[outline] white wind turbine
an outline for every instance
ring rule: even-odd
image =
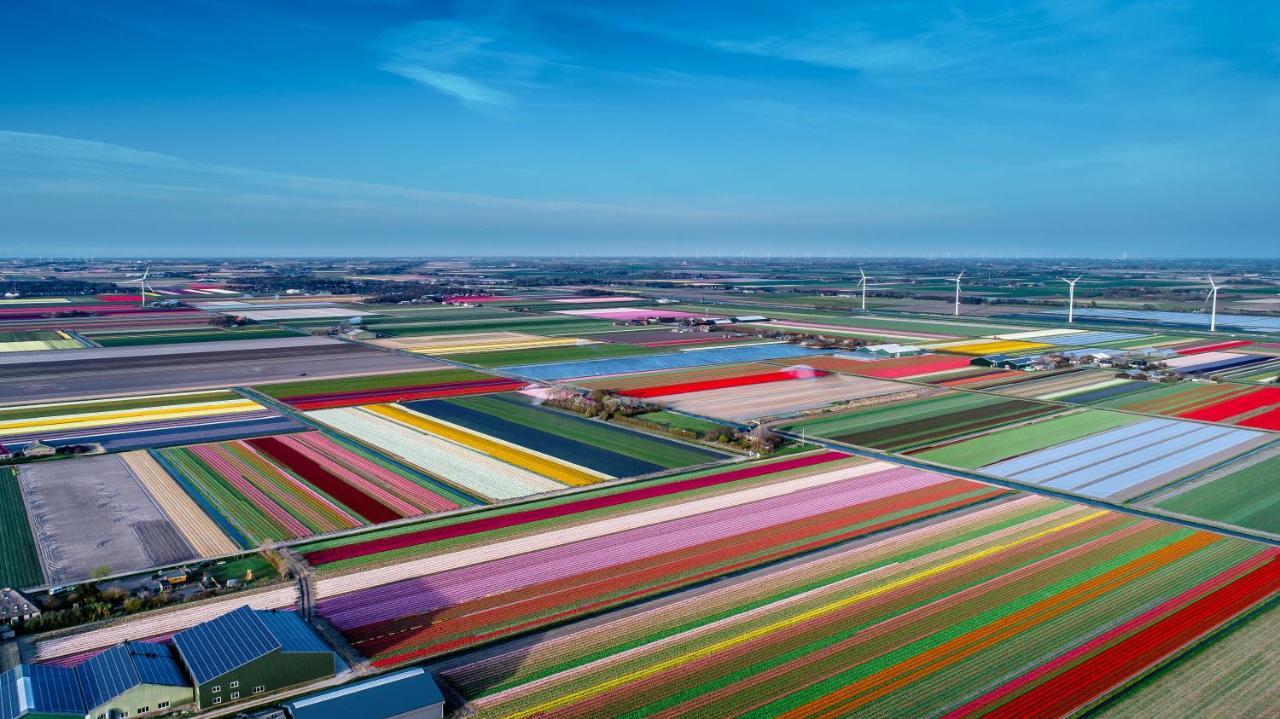
[[[1076,283],[1082,278],[1082,274],[1073,279],[1061,278],[1060,279],[1069,285],[1068,323],[1073,323],[1074,299],[1074,295]]]
[[[964,272],[962,269],[957,276],[948,280],[949,281],[955,282],[955,308],[954,312],[955,316],[960,316],[960,304],[961,282]]]
[[[867,277],[862,267],[859,265],[859,270],[861,277],[859,284],[861,288],[861,310],[866,311],[867,285]]]
[[[137,280],[128,280],[123,283],[130,283],[137,282],[140,286],[140,307],[145,308],[147,304],[147,297],[148,287],[146,283],[146,280],[149,275],[150,265],[147,265],[141,278]]]
[[[1216,332],[1216,312],[1219,286],[1216,284],[1211,275],[1208,278],[1211,288],[1206,299],[1211,302],[1211,313],[1210,332]]]

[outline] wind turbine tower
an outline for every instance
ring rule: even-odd
[[[955,316],[960,316],[961,280],[965,271],[961,270],[957,276],[948,280],[955,282],[955,299],[954,312]]]
[[[1216,284],[1211,275],[1208,276],[1211,287],[1208,298],[1211,303],[1211,313],[1210,332],[1216,332],[1216,312],[1219,286]]]
[[[1060,279],[1069,285],[1068,323],[1073,323],[1074,299],[1074,293],[1076,284],[1082,277],[1082,275],[1073,279],[1061,278]]]
[[[866,311],[867,285],[867,277],[862,267],[860,265],[859,270],[861,278],[859,283],[861,287],[861,310]]]

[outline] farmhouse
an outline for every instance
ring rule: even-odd
[[[332,676],[337,673],[340,662],[337,657],[299,616],[293,612],[256,610],[245,606],[212,620],[175,634],[173,639],[181,660],[194,681],[196,708],[204,709]]]
[[[114,646],[77,667],[86,707],[85,716],[94,719],[106,719],[126,716],[135,717],[166,713],[195,701],[193,691],[168,645],[130,641]]]
[[[16,621],[23,621],[39,615],[40,611],[37,606],[18,591],[11,587],[0,588],[0,624],[6,624]]]

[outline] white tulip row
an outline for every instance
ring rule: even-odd
[[[437,437],[410,428],[354,407],[308,411],[307,416],[417,466],[426,472],[465,491],[494,501],[516,498],[538,493],[565,489],[563,484]]]

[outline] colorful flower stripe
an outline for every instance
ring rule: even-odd
[[[442,438],[518,467],[528,470],[570,486],[582,486],[596,483],[610,476],[580,468],[530,450],[523,449],[471,432],[452,424],[430,418],[395,405],[372,405],[367,408],[369,412],[413,428]]]
[[[303,555],[310,564],[320,566],[334,562],[412,547],[418,547],[454,538],[583,513],[608,507],[614,507],[656,498],[671,496],[704,488],[846,459],[850,456],[837,452],[821,452],[770,463],[760,463],[752,466],[590,498],[567,502],[547,507],[481,518],[447,526],[432,528],[308,552]]]
[[[267,539],[288,539],[457,508],[473,503],[469,498],[417,478],[407,468],[398,473],[393,463],[334,441],[319,432],[301,433],[161,450],[157,453],[180,477],[181,483],[192,488],[206,502],[206,506],[254,543]]]
[[[470,495],[493,501],[509,499],[562,489],[565,485],[522,468],[511,465],[482,453],[398,423],[368,411],[368,407],[356,408],[347,407],[312,411],[307,415],[360,442],[392,455]]]
[[[284,441],[273,436],[247,440],[247,444],[352,510],[368,523],[380,523],[402,519],[406,515],[396,511],[330,472],[318,462]]]
[[[808,362],[814,367],[863,376],[887,379],[905,378],[942,371],[970,367],[972,362],[968,358],[945,355],[920,355],[922,356],[895,358],[863,362],[836,357],[830,358],[816,358]]]
[[[732,493],[710,502],[724,507],[520,554],[504,559],[321,601],[316,608],[378,666],[388,666],[432,656],[671,590],[819,548],[1004,494],[1002,490],[878,462],[821,478],[824,484],[754,502],[736,504]]]
[[[381,463],[360,447],[341,445],[319,432],[291,435],[283,435],[278,438],[368,493],[403,511],[405,516],[413,516],[425,513],[452,510],[472,503],[453,493],[443,494],[439,485],[418,483],[407,476],[407,469],[387,463]]]
[[[1274,595],[1280,585],[1280,564],[1276,550],[1272,549],[1245,562],[1070,652],[1039,670],[1024,676],[948,716],[1025,717],[1031,712],[1064,715],[1087,705],[1123,680],[1147,669],[1261,601]],[[1073,663],[1072,667],[1033,687],[991,712],[984,704],[1005,698],[1042,677]]]
[[[767,716],[811,719],[850,716],[1068,716],[1077,712],[1280,591],[1277,551],[1247,542],[1024,494],[1019,498],[772,570],[746,574],[740,580],[545,637],[447,663],[439,676],[454,686],[479,716],[644,719],[649,718]]]
[[[197,445],[189,448],[193,455],[204,462],[234,487],[251,499],[267,514],[295,537],[309,536],[316,532],[359,526],[359,521],[319,495],[300,481],[276,468],[246,445],[233,442],[219,445]]]
[[[293,397],[284,400],[287,404],[301,410],[309,410],[370,404],[395,402],[518,390],[528,384],[522,381],[499,378],[445,383],[437,385],[423,385],[350,392],[341,392]]]
[[[1280,431],[1280,407],[1268,411],[1237,422],[1238,426],[1276,431]]]
[[[1274,405],[1280,405],[1280,388],[1268,387],[1254,390],[1245,394],[1234,396],[1226,400],[1192,410],[1179,413],[1177,417],[1213,422],[1219,422]]]
[[[623,395],[640,398],[654,397],[760,384],[822,376],[829,374],[823,371],[788,369],[779,371],[759,374],[657,386],[623,391]]]
[[[1193,355],[1208,352],[1213,352],[1231,349],[1246,346],[1253,344],[1253,341],[1241,340],[1233,340],[1198,346],[1189,347],[1175,350],[1178,355]]]

